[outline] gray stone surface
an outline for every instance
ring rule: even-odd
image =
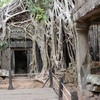
[[[96,13],[98,13],[99,14],[100,13],[100,9],[98,11],[97,10],[94,10],[97,7],[100,5],[100,0],[88,0],[88,1],[86,0],[87,2],[84,2],[84,0],[77,0],[77,2],[79,2],[78,5],[80,5],[78,8],[76,8],[77,10],[76,12],[75,11],[73,16],[74,19],[73,20],[76,21],[79,20],[80,18],[84,17],[84,18],[86,17],[88,18]],[[82,4],[80,4],[81,1],[83,1]],[[91,14],[90,13],[91,12]],[[86,16],[84,17],[84,16]],[[79,1],[80,1],[80,2]],[[81,7],[80,6],[81,6]],[[94,10],[94,11],[93,10]],[[86,15],[87,15],[87,16]]]
[[[91,74],[87,76],[87,82],[92,84],[95,85],[99,85],[100,87],[100,75],[92,74],[94,75]]]
[[[0,100],[58,100],[58,96],[57,95],[52,88],[36,88],[34,89],[27,89],[13,90],[0,90]]]
[[[0,69],[0,76],[9,76],[9,71],[4,69]]]
[[[2,51],[2,64],[1,65],[2,69],[4,69],[9,70],[11,66],[11,61],[10,63],[11,58],[11,54],[12,52],[10,48],[8,48]]]

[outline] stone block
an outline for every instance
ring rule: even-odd
[[[9,74],[9,71],[4,69],[0,69],[0,76],[7,76],[8,78]]]

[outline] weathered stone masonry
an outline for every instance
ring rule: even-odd
[[[76,7],[73,12],[73,17],[75,25],[75,28],[77,36],[77,57],[76,55],[77,62],[78,78],[78,83],[81,90],[86,88],[87,83],[86,81],[87,77],[90,73],[90,60],[89,53],[88,38],[89,26],[94,23],[96,24],[100,23],[100,0],[79,0],[75,1],[76,3]]]

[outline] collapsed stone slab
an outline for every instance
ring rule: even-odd
[[[87,89],[91,91],[98,92],[100,92],[100,75],[91,74],[87,76]]]
[[[4,76],[8,77],[9,75],[9,71],[4,69],[0,69],[0,75],[1,77]]]

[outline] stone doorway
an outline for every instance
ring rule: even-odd
[[[15,74],[23,74],[27,73],[27,51],[25,50],[16,50],[14,51],[15,57],[15,69],[14,70]]]

